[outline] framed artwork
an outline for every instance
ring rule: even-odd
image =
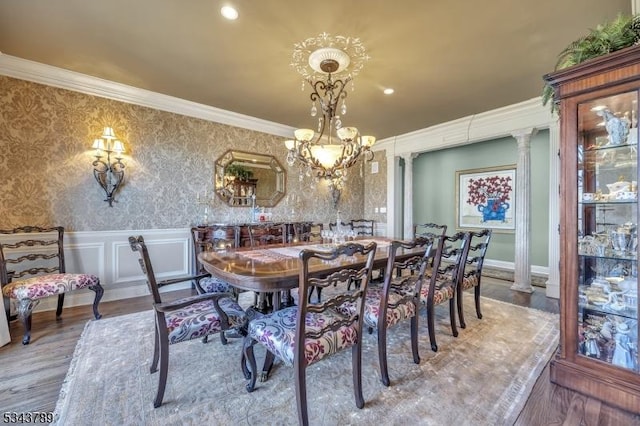
[[[456,171],[456,228],[461,229],[479,229],[490,228],[496,232],[515,232],[515,188],[516,168],[515,164],[496,167]]]

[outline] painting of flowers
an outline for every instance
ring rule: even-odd
[[[514,220],[515,212],[515,179],[516,169],[515,164],[490,168],[456,171],[456,203],[457,221],[456,225],[457,229],[472,228],[490,228],[500,232],[512,232],[516,229]]]

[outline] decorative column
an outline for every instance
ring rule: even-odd
[[[398,176],[400,168],[400,157],[396,157],[394,150],[388,149],[386,153],[387,165],[387,222],[386,237],[393,238],[399,234],[396,223],[397,214],[396,209],[397,204],[396,201],[396,195],[401,192],[396,190],[396,186],[399,182]]]
[[[549,185],[549,215],[548,256],[548,279],[546,283],[546,296],[558,299],[560,291],[559,287],[560,279],[559,269],[560,255],[559,221],[560,221],[559,206],[559,178],[560,170],[559,147],[560,133],[558,120],[549,127],[549,162],[550,166]]]
[[[408,153],[402,155],[404,162],[404,203],[403,207],[404,211],[404,226],[403,239],[413,239],[413,160],[419,155],[416,153]]]
[[[538,131],[534,128],[528,128],[511,134],[517,140],[518,152],[516,179],[515,243],[515,260],[514,283],[510,289],[530,293],[534,291],[531,285],[531,259],[530,252],[531,216],[530,212],[531,206],[531,162],[530,143],[531,137]]]

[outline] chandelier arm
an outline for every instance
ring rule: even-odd
[[[319,37],[308,39],[295,45],[292,64],[312,89],[309,98],[312,102],[311,115],[316,118],[318,106],[321,109],[317,125],[317,133],[306,129],[300,129],[300,136],[304,138],[286,142],[288,149],[287,162],[291,167],[295,161],[299,162],[301,180],[303,175],[313,176],[317,179],[324,178],[331,181],[334,188],[343,185],[347,174],[347,169],[355,164],[362,153],[371,154],[369,150],[375,139],[366,138],[367,147],[363,145],[363,140],[356,128],[343,128],[342,117],[347,112],[345,100],[348,94],[346,88],[353,78],[363,68],[363,63],[369,59],[359,39],[340,36],[334,37],[323,32]]]

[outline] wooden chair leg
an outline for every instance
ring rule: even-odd
[[[387,357],[386,326],[378,326],[378,346],[379,362],[381,377],[381,381],[384,386],[390,386],[390,380],[388,370]]]
[[[295,364],[295,382],[296,394],[298,417],[298,421],[299,425],[305,426],[309,425],[307,404],[306,385],[306,372],[305,367],[299,364]]]
[[[451,327],[453,336],[456,337],[458,336],[458,333],[456,325],[456,303],[455,298],[453,298],[449,300],[449,306]]]
[[[267,381],[271,371],[275,359],[275,355],[269,351],[267,351],[265,357],[265,359],[262,371],[260,377],[260,381],[263,382]]]
[[[476,311],[478,319],[482,319],[482,315],[480,307],[480,283],[479,283],[475,286],[474,290],[475,302]]]
[[[24,333],[22,341],[22,344],[25,345],[29,344],[31,335],[32,312],[35,307],[39,302],[39,300],[24,299],[20,299],[18,302],[17,310],[18,317],[21,321],[23,323]]]
[[[156,325],[154,335],[154,351],[150,368],[150,373],[152,374],[156,372],[157,371],[159,356],[159,333]]]
[[[60,319],[63,308],[65,293],[61,293],[58,295],[58,299],[56,313],[56,319]]]
[[[419,317],[416,309],[416,313],[411,319],[411,339],[413,359],[415,364],[420,364],[419,347],[418,342],[419,338],[418,333],[419,321]]]
[[[160,330],[159,337],[160,342],[160,346],[159,363],[160,363],[158,388],[156,396],[154,402],[154,408],[159,407],[162,403],[165,390],[168,371],[168,367],[169,347],[168,337],[165,328],[165,331]]]
[[[435,334],[434,315],[434,309],[433,302],[427,304],[427,321],[429,337],[432,351],[437,352],[438,348],[436,342]]]
[[[254,391],[257,378],[257,366],[254,353],[253,346],[257,343],[254,339],[248,336],[244,338],[243,347],[243,351],[245,359],[245,368],[248,364],[248,371],[250,375],[249,380],[246,386],[246,389],[249,393]],[[246,378],[246,372],[245,375]]]
[[[241,371],[242,371],[245,378],[245,379],[249,380],[251,377],[251,370],[248,368],[247,363],[247,357],[244,350],[244,345],[243,348],[240,362],[241,364]]]
[[[363,339],[359,338],[357,343],[352,347],[352,361],[353,379],[354,393],[356,405],[360,409],[364,407],[364,400],[362,388],[362,340]]]
[[[103,316],[99,313],[98,308],[98,306],[104,292],[104,290],[100,283],[96,283],[95,285],[91,286],[89,286],[89,289],[95,292],[95,296],[93,304],[93,312],[95,319],[99,319]]]
[[[464,318],[463,301],[463,292],[460,288],[457,292],[457,304],[458,318],[460,323],[460,327],[464,329],[465,327],[466,329],[466,323]]]

